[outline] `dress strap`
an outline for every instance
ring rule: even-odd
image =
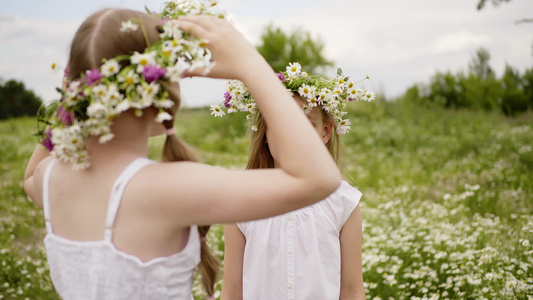
[[[149,159],[142,157],[140,157],[131,162],[118,177],[114,184],[110,195],[106,219],[106,227],[105,231],[104,240],[111,242],[112,240],[112,232],[118,209],[120,205],[125,188],[133,176],[141,169],[145,166],[156,162]]]
[[[48,165],[45,170],[45,171],[43,179],[43,207],[45,219],[46,228],[48,233],[52,233],[53,231],[51,220],[50,204],[49,197],[49,181],[51,172],[53,167],[57,161],[57,159],[53,159]]]

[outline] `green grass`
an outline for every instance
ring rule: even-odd
[[[364,224],[363,256],[365,287],[367,299],[532,299],[533,290],[533,113],[527,113],[515,119],[508,119],[502,115],[468,111],[429,110],[376,102],[355,105],[349,113],[352,124],[352,132],[341,137],[343,147],[341,161],[342,169],[346,179],[363,192],[362,213]],[[44,233],[42,213],[25,196],[22,184],[24,168],[35,145],[35,120],[31,118],[0,121],[0,299],[57,299],[50,282],[42,240]],[[247,125],[243,120],[244,115],[232,115],[221,118],[213,118],[206,109],[182,109],[176,122],[176,134],[196,149],[201,161],[230,168],[242,168],[246,165],[248,144]],[[208,241],[222,260],[224,247],[221,226],[213,226]],[[151,140],[150,157],[157,159],[164,139],[160,137]],[[198,300],[204,298],[197,285],[194,292]]]

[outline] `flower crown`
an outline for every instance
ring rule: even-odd
[[[161,13],[147,12],[161,19],[159,26],[160,40],[150,45],[142,20],[133,18],[121,24],[121,29],[117,28],[117,34],[124,34],[141,29],[148,45],[143,53],[135,52],[131,55],[123,55],[110,59],[104,59],[100,68],[90,70],[81,75],[80,79],[67,81],[65,90],[58,89],[62,99],[49,106],[39,120],[49,126],[44,130],[40,129],[41,142],[54,156],[62,161],[73,163],[73,169],[85,169],[90,166],[88,153],[84,142],[91,136],[99,136],[99,143],[105,143],[115,137],[111,131],[112,120],[121,113],[134,108],[136,116],[141,116],[143,108],[154,107],[160,110],[156,117],[157,122],[172,120],[172,116],[164,110],[174,105],[167,92],[158,81],[163,80],[177,82],[181,79],[184,71],[203,67],[207,73],[213,65],[210,51],[205,47],[206,41],[197,39],[179,29],[175,21],[179,16],[192,14],[213,15],[224,19],[224,14],[215,12],[216,1],[211,0],[207,3],[187,0],[174,0],[165,3]],[[121,69],[120,62],[130,62],[127,66]]]
[[[361,100],[369,102],[374,100],[375,96],[374,92],[361,89],[356,86],[357,82],[350,81],[348,76],[344,75],[339,67],[336,75],[333,79],[320,75],[309,75],[303,71],[301,66],[297,61],[288,65],[285,72],[276,73],[280,80],[291,94],[296,93],[306,102],[302,108],[307,115],[313,108],[319,106],[334,117],[337,126],[336,130],[337,134],[346,134],[350,129],[351,121],[343,117],[348,113],[344,110],[348,103]],[[247,119],[251,120],[257,111],[255,100],[241,81],[236,80],[232,80],[226,83],[223,103],[216,105],[211,105],[211,115],[222,117],[225,113],[220,106],[224,105],[227,109],[227,113],[244,112],[248,112]],[[257,126],[252,124],[251,129],[257,132]]]

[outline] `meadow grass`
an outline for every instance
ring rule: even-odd
[[[450,111],[376,102],[356,105],[348,113],[352,123],[352,131],[342,137],[341,166],[346,180],[364,193],[361,206],[364,225],[363,246],[363,261],[365,288],[368,299],[533,299],[533,148],[533,113],[528,113],[511,120],[501,115],[469,111]],[[42,241],[45,233],[42,212],[30,202],[24,192],[22,181],[25,166],[35,146],[35,118],[19,118],[0,122],[0,299],[58,299],[51,284]],[[177,134],[194,148],[203,162],[240,169],[246,165],[249,141],[243,115],[232,115],[222,118],[213,118],[205,108],[181,110],[176,123]],[[208,241],[223,263],[223,226],[212,226]],[[150,142],[150,157],[157,160],[165,138],[157,137]],[[194,291],[196,299],[205,298],[197,283]],[[222,286],[218,281],[217,290]]]

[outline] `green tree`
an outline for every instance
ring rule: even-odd
[[[477,51],[469,65],[469,72],[482,80],[486,80],[490,78],[490,77],[494,77],[494,72],[490,66],[489,62],[490,60],[490,55],[488,51],[483,48],[477,49]]]
[[[9,80],[5,82],[1,81],[0,84],[0,120],[14,117],[18,117],[26,115],[35,115],[37,111],[42,103],[41,99],[34,94],[33,92],[26,89],[24,84],[15,80]]]
[[[299,62],[302,66],[304,70],[310,73],[316,73],[318,69],[333,65],[332,61],[327,60],[323,54],[324,44],[320,39],[312,40],[310,33],[298,28],[287,34],[279,28],[275,28],[271,23],[264,30],[261,36],[261,44],[256,48],[263,56],[275,71],[284,71],[289,62]]]
[[[502,92],[501,103],[502,111],[507,115],[515,116],[516,112],[525,111],[528,109],[528,102],[530,101],[527,94],[524,89],[527,85],[526,81],[526,77],[521,77],[518,70],[516,70],[510,66],[506,65],[505,71],[501,81],[503,94]]]

